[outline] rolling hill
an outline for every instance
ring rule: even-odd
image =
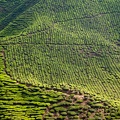
[[[12,111],[16,111],[15,117],[18,115],[21,119],[49,119],[50,115],[53,117],[50,119],[93,119],[120,119],[119,109],[120,107],[120,31],[120,0],[45,0],[9,0],[0,0],[0,49],[1,53],[0,62],[1,67],[0,74],[0,81],[1,91],[0,104],[2,104],[1,111],[2,115],[1,119],[15,119]],[[68,106],[58,105],[61,101],[69,102],[70,108]],[[84,96],[78,102],[75,96]],[[39,106],[41,101],[44,103],[49,102],[47,104]],[[57,97],[50,95],[54,93],[59,98],[57,102]],[[7,103],[8,99],[12,101],[8,105]],[[82,104],[86,106],[86,108],[81,108]],[[27,111],[26,118],[23,111]],[[18,100],[13,98],[17,95]],[[32,115],[36,110],[38,113]],[[9,115],[9,110],[12,117],[7,117],[11,115]],[[46,94],[49,89],[50,93]],[[67,101],[70,97],[71,101]],[[15,108],[11,106],[15,104]],[[21,108],[23,104],[25,108]],[[9,89],[13,86],[14,89]],[[44,97],[39,97],[43,94]],[[64,110],[62,112],[58,109]],[[68,112],[64,111],[66,108]],[[5,100],[6,98],[6,102],[2,102]],[[74,111],[74,105],[76,106]],[[111,110],[108,110],[109,106]],[[22,118],[19,116],[25,116]],[[42,91],[42,93],[38,93]],[[54,110],[50,111],[54,108]]]

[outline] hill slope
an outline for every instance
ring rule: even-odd
[[[27,0],[15,2],[14,0],[9,1],[5,0],[8,2],[0,1],[0,10],[2,11],[0,14],[0,44],[6,72],[11,78],[19,82],[29,83],[35,85],[39,85],[39,83],[52,84],[67,83],[77,85],[85,91],[103,97],[107,100],[111,100],[115,104],[120,105],[120,41],[120,1],[118,0],[84,0],[44,0],[38,1],[40,0]],[[9,3],[11,5],[9,9],[8,8]],[[8,10],[9,12],[5,11]]]
[[[65,119],[66,120],[72,120],[83,119],[87,120],[94,119],[111,119],[120,119],[120,109],[116,106],[114,106],[110,103],[104,99],[99,98],[94,96],[94,95],[83,92],[82,89],[78,88],[76,90],[76,86],[69,84],[70,85],[63,83],[64,84],[51,85],[39,83],[39,85],[35,86],[31,84],[27,83],[26,84],[18,82],[14,81],[16,80],[11,80],[9,76],[5,74],[5,70],[4,66],[1,66],[0,73],[0,119],[3,120],[52,120],[56,119],[61,120]],[[0,56],[0,65],[4,64],[3,63],[3,59],[2,61],[3,56]]]

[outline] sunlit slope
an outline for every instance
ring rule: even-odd
[[[62,83],[64,84],[51,84],[53,85],[44,84],[40,83],[35,86],[31,84],[28,83],[24,84],[11,79],[7,74],[6,76],[6,69],[4,53],[4,52],[1,46],[0,49],[0,99],[0,120],[9,120],[7,119],[14,120],[22,119],[25,120],[44,120],[53,119],[51,120],[57,119],[61,120],[66,119],[114,119],[120,119],[120,112],[119,107],[115,106],[114,106],[109,102],[104,99],[96,97],[94,95],[83,92],[82,88],[77,88],[77,90],[75,85],[68,84]]]
[[[99,0],[93,0],[95,1],[88,0],[84,1],[80,0],[63,0],[65,1],[57,0],[49,0],[45,1],[40,1],[35,4],[20,14],[13,20],[3,29],[1,30],[0,35],[6,37],[1,37],[1,44],[5,51],[7,70],[10,74],[12,78],[18,81],[27,82],[36,84],[40,81],[41,82],[50,84],[55,83],[60,83],[62,82],[75,84],[81,86],[86,90],[112,99],[113,100],[119,101],[120,97],[120,46],[119,48],[120,42],[119,32],[120,30],[120,1],[118,0],[105,1]],[[24,24],[28,24],[25,27]]]

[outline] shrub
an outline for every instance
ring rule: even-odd
[[[92,107],[97,108],[102,108],[105,107],[101,104],[93,104]]]
[[[57,107],[53,109],[56,109],[54,110],[58,112],[59,111],[63,112],[66,111],[67,111],[67,109],[63,107]]]
[[[78,100],[77,103],[82,103],[84,101],[82,100]]]
[[[67,115],[67,112],[61,112],[61,115]]]
[[[68,111],[68,114],[73,116],[79,114],[73,111]]]

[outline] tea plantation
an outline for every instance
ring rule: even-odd
[[[79,119],[88,120],[109,120],[120,119],[120,0],[33,0],[0,0],[0,119],[11,120],[28,120],[26,119],[51,120],[57,119],[66,120],[81,120]]]
[[[57,120],[64,120],[62,119],[68,120],[72,120],[85,119],[90,120],[94,119],[98,120],[105,119],[109,120],[114,119],[120,119],[120,110],[118,106],[115,106],[111,104],[111,103],[92,94],[86,93],[81,89],[79,88],[76,89],[76,86],[69,84],[62,83],[60,84],[55,84],[51,85],[39,83],[37,86],[27,83],[20,83],[13,80],[7,75],[6,75],[4,71],[4,67],[5,66],[1,66],[0,77],[0,119],[3,120]],[[0,64],[3,65],[3,60],[2,62],[3,57],[1,55],[0,60]]]

